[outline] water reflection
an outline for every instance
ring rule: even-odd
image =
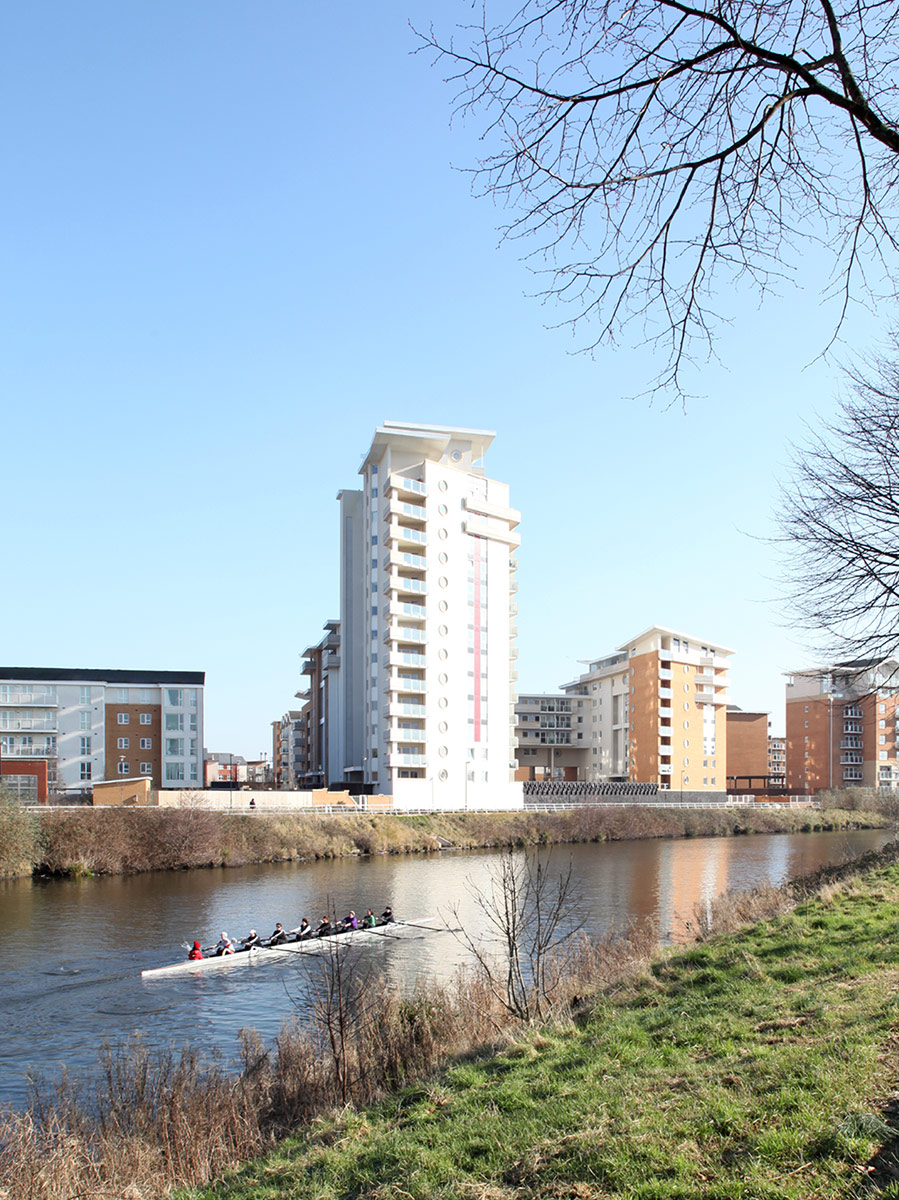
[[[78,881],[16,881],[0,885],[4,938],[0,947],[0,1100],[23,1102],[28,1066],[54,1076],[64,1062],[74,1072],[93,1069],[101,1042],[120,1044],[135,1034],[156,1045],[192,1043],[233,1053],[240,1027],[254,1027],[270,1038],[294,1009],[302,1019],[317,975],[313,956],[261,966],[237,965],[211,974],[141,981],[140,970],[182,958],[181,943],[200,937],[209,943],[223,930],[240,937],[253,926],[266,935],[278,919],[293,927],[305,915],[313,920],[327,908],[380,911],[389,902],[399,916],[436,916],[452,924],[453,909],[475,935],[484,935],[483,921],[470,888],[487,888],[498,857],[492,853],[447,853],[433,856],[354,859],[300,866],[288,864]],[[588,932],[598,935],[633,920],[654,919],[664,933],[678,940],[700,904],[729,889],[742,890],[768,879],[774,884],[887,841],[880,831],[622,843],[555,848],[550,860],[552,870],[565,871],[570,857]],[[414,941],[375,941],[365,947],[366,961],[406,988],[422,975],[449,978],[466,954],[450,933],[415,931]]]

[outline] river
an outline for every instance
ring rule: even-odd
[[[184,958],[181,943],[198,937],[207,945],[223,930],[242,938],[252,925],[265,937],[279,920],[292,927],[305,915],[315,924],[325,908],[359,913],[391,904],[398,917],[433,916],[452,926],[454,905],[469,931],[480,933],[480,918],[470,888],[486,886],[499,859],[495,852],[445,853],[427,856],[395,856],[76,880],[23,880],[0,882],[3,935],[0,954],[0,1101],[21,1105],[27,1097],[30,1070],[53,1080],[64,1064],[73,1075],[93,1071],[101,1044],[121,1045],[136,1034],[151,1046],[192,1044],[234,1055],[240,1028],[253,1026],[269,1040],[293,1011],[302,1017],[316,969],[316,954],[263,965],[233,965],[207,974],[141,980],[140,970]],[[729,890],[745,890],[766,880],[776,884],[886,843],[891,835],[883,831],[851,832],[623,842],[556,848],[549,852],[552,871],[566,871],[570,859],[588,933],[598,935],[636,919],[654,918],[665,935],[679,941],[698,904]],[[408,939],[366,943],[366,954],[400,984],[410,987],[418,976],[447,978],[467,954],[451,933],[415,931]]]

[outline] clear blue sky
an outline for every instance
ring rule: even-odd
[[[6,533],[0,623],[3,665],[206,670],[208,748],[253,756],[270,748],[270,721],[294,704],[302,652],[337,611],[337,490],[351,486],[375,425],[388,418],[496,429],[487,472],[510,483],[521,516],[519,688],[550,689],[579,673],[580,665],[655,622],[733,646],[732,702],[783,716],[783,671],[808,661],[778,604],[777,562],[767,538],[788,440],[833,405],[839,371],[813,360],[828,336],[816,283],[757,309],[754,298],[733,297],[733,324],[719,347],[725,366],[703,369],[687,412],[629,399],[660,366],[633,346],[576,357],[568,334],[548,328],[561,314],[528,297],[537,287],[514,246],[499,244],[502,212],[472,196],[465,172],[478,154],[477,127],[450,123],[451,91],[415,46],[407,21],[429,19],[422,5],[198,2],[48,4],[41,0],[0,12],[5,181],[0,197],[0,384]],[[869,345],[884,332],[869,318],[848,330],[855,346]],[[471,15],[466,4],[442,4],[432,14],[447,26]]]

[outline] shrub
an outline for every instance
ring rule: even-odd
[[[9,877],[30,873],[39,853],[40,837],[39,820],[35,814],[22,806],[16,797],[5,788],[0,788],[0,877]]]

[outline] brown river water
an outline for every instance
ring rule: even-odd
[[[316,955],[256,965],[238,963],[210,973],[141,980],[140,970],[182,960],[181,942],[198,938],[208,945],[224,930],[240,938],[253,926],[265,937],[279,920],[292,927],[305,915],[315,924],[325,908],[359,913],[391,904],[398,918],[436,917],[436,925],[454,925],[453,908],[473,934],[486,933],[469,888],[486,887],[499,858],[494,852],[444,853],[434,855],[382,857],[77,880],[22,880],[0,883],[0,1101],[20,1105],[27,1100],[29,1071],[54,1080],[64,1064],[73,1075],[92,1073],[101,1044],[121,1045],[137,1034],[150,1046],[193,1045],[234,1057],[239,1029],[253,1026],[269,1040],[292,1014],[301,1020],[308,1006]],[[667,937],[679,941],[698,906],[729,890],[745,890],[765,881],[777,884],[886,843],[891,835],[882,831],[624,842],[554,848],[549,854],[552,871],[566,871],[571,860],[586,931],[597,936],[637,919],[653,918]],[[364,953],[400,986],[412,987],[418,977],[448,978],[467,954],[451,932],[414,930],[399,940],[366,941]]]

